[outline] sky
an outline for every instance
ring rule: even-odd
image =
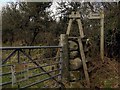
[[[4,5],[8,2],[15,2],[15,1],[20,1],[20,0],[0,0],[0,11]],[[52,9],[54,9],[55,12],[55,8],[57,4],[56,4],[56,2],[54,2],[54,4],[52,5]],[[51,0],[51,1],[56,1],[56,0]],[[34,0],[31,0],[31,1],[34,1]],[[39,1],[39,0],[36,0],[36,1]],[[41,2],[42,0],[40,0]],[[59,0],[57,0],[58,2]],[[29,1],[30,1],[30,0]],[[44,0],[43,0],[44,1]]]
[[[14,2],[16,0],[0,0],[0,11],[2,9],[2,5],[3,6],[8,2]]]
[[[0,0],[0,4],[6,3],[7,2],[11,2],[15,0]]]
[[[0,0],[0,8],[6,4],[6,2],[10,2],[21,1],[25,1],[23,0]],[[104,1],[107,2],[105,1],[109,2],[114,1],[112,2],[116,1],[120,1],[118,0],[72,0],[75,1],[88,1],[86,2],[91,1],[98,1],[96,2]],[[33,1],[31,2],[36,1],[58,1],[56,2],[62,1],[66,1],[64,0],[24,0],[27,1]]]
[[[4,5],[5,6],[7,2],[15,2],[15,1],[20,1],[20,0],[0,0],[0,11]],[[53,1],[53,5],[51,6],[51,10],[55,13],[56,12],[56,6],[57,6],[57,3],[55,2],[56,0],[50,0]],[[42,1],[42,0],[36,0],[36,1]],[[35,0],[31,0],[31,1],[35,1]],[[57,0],[57,1],[60,1],[60,0]],[[48,1],[46,0],[46,1]],[[30,0],[29,0],[30,1]],[[44,1],[44,0],[43,0]]]
[[[23,1],[25,1],[23,0],[0,0],[0,11],[4,5],[8,2]],[[53,12],[56,12],[56,8],[57,4],[56,1],[59,2],[60,1],[64,1],[66,0],[50,0],[54,2],[53,3],[53,4],[51,8]],[[49,0],[24,0],[26,1],[49,1]],[[81,0],[84,1],[97,1],[98,2],[103,1],[103,0]],[[106,2],[111,1],[120,1],[118,0],[104,0],[104,1],[108,1]],[[80,0],[72,0],[75,1],[82,1]]]

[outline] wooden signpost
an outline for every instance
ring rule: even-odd
[[[63,46],[63,55],[64,53],[63,57],[64,63],[63,68],[66,69],[62,72],[65,74],[63,74],[66,79],[67,79],[68,83],[70,79],[69,62],[70,62],[68,52],[69,54],[68,49],[68,40],[72,24],[73,21],[76,20],[78,24],[79,30],[79,37],[76,37],[78,40],[79,49],[82,62],[84,72],[86,81],[87,83],[87,88],[91,87],[90,86],[90,81],[89,77],[88,70],[86,62],[86,59],[83,47],[82,38],[84,38],[84,34],[81,20],[80,15],[80,13],[78,12],[72,12],[71,15],[69,15],[70,20],[69,21],[67,29],[66,34],[61,34],[60,38],[60,42],[59,45]],[[104,60],[104,13],[102,12],[99,14],[93,14],[91,13],[89,17],[89,19],[100,19],[101,21],[101,29],[100,34],[101,32],[100,43],[100,55],[103,62]],[[59,55],[59,51],[58,49],[57,56]]]
[[[94,13],[90,13],[90,16],[87,18],[92,19],[100,19],[101,28],[100,33],[101,37],[100,35],[100,53],[101,59],[104,63],[104,12],[102,11],[101,10],[100,14],[96,13],[92,14]]]

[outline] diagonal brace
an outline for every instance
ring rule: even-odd
[[[3,64],[11,57],[16,53],[17,49],[15,49],[6,59],[2,61],[2,65]]]
[[[30,60],[36,65],[39,66],[40,69],[44,72],[46,72],[46,70],[44,70],[42,66],[41,66],[37,63],[28,55],[22,50],[20,49],[21,52]],[[55,81],[63,86],[65,85],[54,78],[52,79],[55,80]],[[45,73],[50,77],[51,77],[53,76],[48,73]]]

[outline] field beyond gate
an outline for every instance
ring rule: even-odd
[[[62,83],[61,84],[62,76],[62,47],[60,46],[26,46],[22,47],[1,47],[0,50],[2,50],[2,64],[1,66],[2,70],[2,74],[0,74],[0,77],[2,77],[2,83],[0,83],[0,86],[2,86],[2,88],[20,88],[18,89],[27,88],[44,88],[48,87],[49,88],[51,87],[56,88],[61,87]],[[56,54],[58,49],[60,50],[60,53],[57,57]]]

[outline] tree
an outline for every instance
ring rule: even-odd
[[[11,42],[11,46],[14,41],[14,37],[15,33],[14,32],[19,29],[16,27],[19,27],[20,19],[21,21],[21,16],[18,9],[17,8],[17,3],[10,3],[10,6],[8,3],[7,6],[3,8],[2,13],[2,28],[3,32],[2,36],[3,38],[3,42],[10,41]]]
[[[85,34],[85,35],[91,39],[93,46],[95,50],[92,52],[96,51],[100,52],[97,50],[99,50],[100,32],[99,34],[100,30],[100,24],[99,20],[90,20],[87,18],[87,14],[88,16],[90,12],[99,13],[101,9],[103,9],[105,13],[105,41],[106,49],[108,48],[107,45],[112,40],[111,37],[112,36],[115,34],[112,32],[111,31],[119,26],[118,23],[118,19],[119,17],[118,12],[119,14],[117,3],[109,2],[92,2],[94,3],[88,2],[82,2],[84,3],[78,2],[73,2],[65,1],[67,2],[62,2],[58,3],[59,5],[58,10],[58,14],[61,14],[61,17],[63,21],[65,20],[65,22],[61,22],[62,21],[58,22],[62,24],[60,25],[63,25],[62,23],[66,24],[67,25],[68,21],[69,20],[65,18],[67,17],[68,19],[68,15],[73,11],[79,11],[81,15],[81,18]],[[77,27],[73,24],[73,28],[72,33],[76,33],[76,31]],[[66,30],[67,26],[65,26],[65,30]],[[64,28],[62,26],[60,27]],[[116,32],[118,30],[117,28]],[[110,30],[111,34],[109,32]],[[114,52],[113,49],[112,52]],[[107,54],[109,52],[108,50]],[[113,43],[115,42],[114,40]]]
[[[3,42],[8,41],[13,41],[10,43],[13,43],[15,39],[17,42],[17,38],[20,41],[24,42],[27,45],[34,45],[35,40],[37,36],[40,32],[47,32],[48,30],[48,28],[47,28],[49,24],[52,20],[50,16],[49,17],[49,13],[46,9],[50,7],[51,5],[51,3],[49,2],[44,3],[44,2],[21,2],[17,3],[10,3],[6,5],[8,6],[4,7],[2,15],[3,21]],[[7,40],[9,36],[9,39],[11,36],[11,40]],[[6,34],[7,31],[8,36],[4,35]]]

